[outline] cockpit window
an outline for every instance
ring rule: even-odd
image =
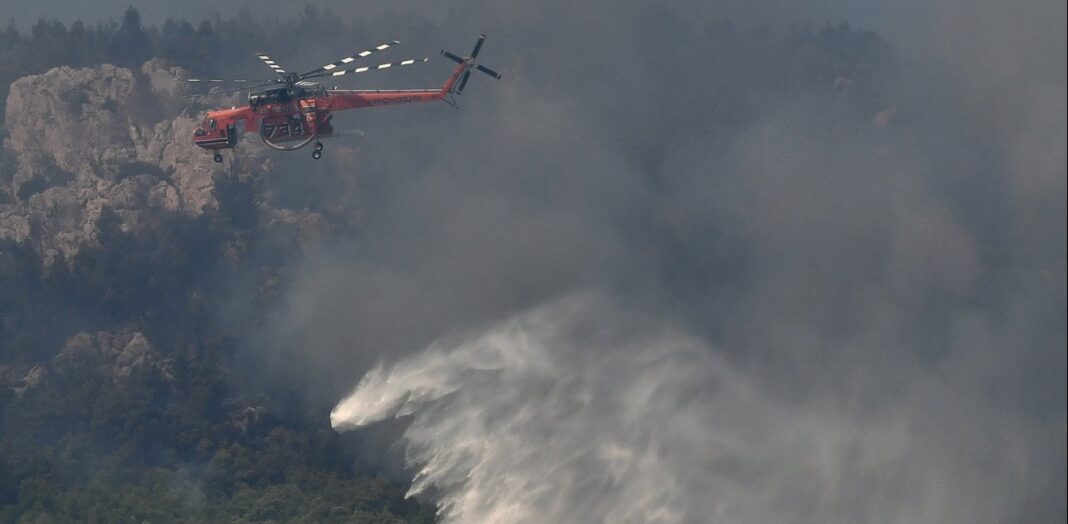
[[[217,123],[215,119],[210,119],[209,122],[210,129],[213,131],[217,129]]]
[[[194,136],[200,137],[205,135],[208,133],[203,128],[199,127],[194,131]]]

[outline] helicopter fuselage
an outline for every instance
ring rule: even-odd
[[[469,64],[460,64],[440,89],[406,90],[329,90],[316,86],[285,86],[274,89],[250,93],[248,105],[209,111],[194,132],[193,140],[196,145],[209,150],[229,149],[236,146],[239,126],[244,132],[258,132],[264,143],[276,150],[289,151],[298,149],[318,139],[334,135],[331,120],[333,111],[437,101],[447,98],[458,78],[469,69]]]

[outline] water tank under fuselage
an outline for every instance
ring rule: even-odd
[[[326,112],[318,112],[311,108],[302,108],[296,100],[288,104],[273,104],[261,106],[259,112],[262,116],[259,126],[259,133],[262,140],[268,145],[275,149],[286,150],[296,149],[302,147],[317,137],[329,136],[333,134],[333,130],[330,124],[331,116]]]

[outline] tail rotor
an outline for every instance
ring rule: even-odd
[[[462,57],[448,51],[442,50],[442,55],[456,62],[465,66],[466,70],[461,78],[456,90],[456,94],[462,94],[472,73],[471,69],[475,69],[498,80],[502,77],[500,74],[489,68],[481,65],[476,62],[477,57],[486,39],[486,34],[481,34],[469,56]]]

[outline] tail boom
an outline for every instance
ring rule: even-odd
[[[324,107],[328,110],[339,110],[398,105],[444,100],[454,88],[459,78],[470,68],[470,64],[460,64],[454,70],[440,89],[406,90],[331,90],[326,98]]]

